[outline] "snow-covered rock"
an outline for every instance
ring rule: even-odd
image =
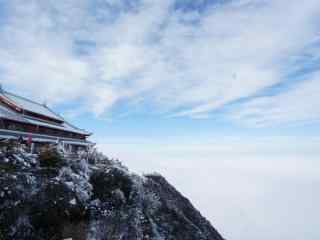
[[[62,159],[63,164],[56,164],[57,168],[45,167],[40,164],[36,156],[28,154],[19,148],[9,152],[0,149],[0,240],[22,240],[26,239],[43,240],[51,239],[98,240],[223,240],[221,236],[210,224],[192,205],[189,201],[185,198],[159,174],[146,175],[142,177],[132,173],[118,161],[110,160],[100,154],[91,157],[89,165],[85,159]]]

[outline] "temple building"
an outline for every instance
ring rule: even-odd
[[[86,139],[92,134],[76,127],[69,123],[61,116],[53,111],[47,106],[45,104],[41,104],[28,99],[3,90],[0,85],[0,140],[9,139],[19,139],[28,142],[32,145],[32,152],[37,152],[41,146],[45,144],[54,143],[62,144],[64,150],[71,152],[77,152],[81,150],[86,150],[93,144]]]

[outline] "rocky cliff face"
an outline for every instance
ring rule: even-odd
[[[42,161],[50,161],[50,158],[29,155],[19,148],[5,148],[0,149],[0,240],[30,240],[49,240],[71,238],[75,240],[172,240],[223,240],[221,236],[210,224],[192,205],[189,201],[185,198],[160,175],[146,175],[141,177],[130,172],[118,162],[107,159],[101,156],[95,156],[95,164],[88,164],[86,160],[81,159],[71,160],[61,158],[55,159],[55,167]]]

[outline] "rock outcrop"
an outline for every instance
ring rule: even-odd
[[[11,147],[0,150],[0,240],[59,240],[69,238],[76,240],[181,240],[223,240],[221,236],[211,225],[192,205],[188,200],[183,196],[161,176],[155,174],[140,176],[132,173],[118,161],[109,160],[101,155],[95,157],[95,164],[88,164],[86,159],[69,160],[62,157],[58,159],[61,163],[55,166],[43,164],[39,156],[31,155],[16,147]]]

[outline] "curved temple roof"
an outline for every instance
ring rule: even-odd
[[[16,95],[8,92],[3,91],[0,95],[1,95],[22,109],[48,117],[60,121],[64,121],[64,119],[57,114],[55,113],[46,106],[42,104],[37,103],[31,100]]]
[[[27,123],[34,125],[42,126],[46,127],[75,133],[89,136],[91,133],[73,126],[60,116],[47,107],[43,105],[22,97],[20,97],[11,93],[5,92],[4,91],[0,93],[0,95],[20,108],[25,110],[57,120],[62,123],[56,123],[47,121],[19,113],[1,104],[0,105],[0,117],[20,122]]]

